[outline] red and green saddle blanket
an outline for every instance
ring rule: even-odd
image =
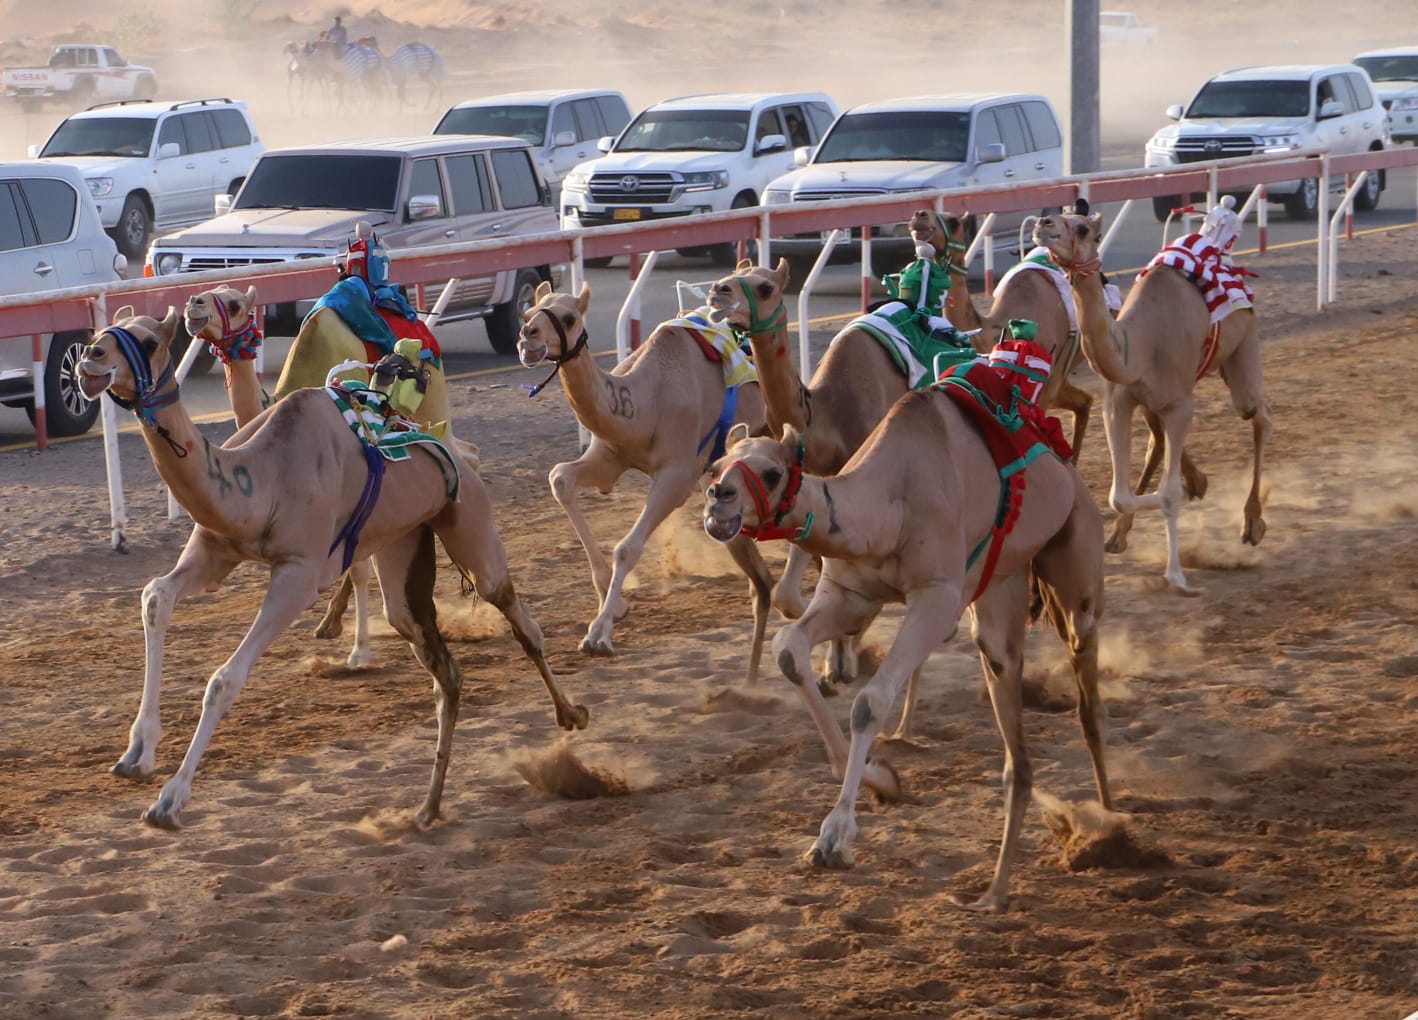
[[[995,524],[968,556],[966,567],[968,571],[983,554],[987,556],[981,579],[970,601],[977,599],[990,582],[1006,536],[1011,532],[1022,508],[1026,468],[1044,454],[1067,460],[1072,456],[1057,419],[1047,417],[1039,407],[1022,396],[1019,384],[1014,379],[1019,370],[979,361],[951,367],[933,384],[959,407],[979,431],[991,453],[1000,478],[1001,488]]]

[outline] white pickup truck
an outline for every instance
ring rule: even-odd
[[[4,94],[26,106],[34,106],[45,100],[65,99],[84,107],[98,101],[153,98],[158,90],[153,68],[130,64],[112,47],[90,44],[67,44],[55,47],[46,66],[9,68],[4,71]]]

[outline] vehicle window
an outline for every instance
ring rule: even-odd
[[[1306,81],[1213,81],[1205,84],[1192,101],[1184,116],[1191,118],[1289,117],[1303,117],[1309,114],[1310,86]]]
[[[285,208],[341,209],[346,210],[396,212],[399,180],[403,161],[399,155],[326,154],[265,155],[258,160],[234,203],[236,209]]]
[[[576,134],[576,124],[569,104],[563,103],[553,111],[551,131],[553,138],[558,134],[568,131]]]
[[[1364,76],[1356,72],[1346,72],[1344,76],[1355,96],[1355,110],[1366,110],[1372,108],[1374,104],[1373,96],[1368,84],[1364,79]]]
[[[159,128],[157,143],[158,147],[170,143],[176,143],[179,147],[179,154],[184,155],[190,151],[183,123],[181,117],[169,117]]]
[[[481,157],[471,154],[445,157],[445,168],[452,197],[453,213],[460,216],[486,211],[491,208],[484,185],[485,175],[480,173]]]
[[[822,142],[813,161],[817,163],[841,161],[900,160],[943,162],[962,162],[966,160],[969,129],[969,114],[962,112],[899,111],[875,113],[845,114],[836,121]]]
[[[73,232],[77,208],[77,193],[68,183],[54,179],[26,179],[18,182],[21,192],[27,203],[37,231],[40,244],[57,244],[68,240]]]
[[[104,48],[104,53],[108,66],[113,67],[124,67],[128,66],[126,61],[114,50],[110,48]]]
[[[1056,120],[1047,104],[1037,101],[1031,101],[1021,104],[1033,141],[1033,147],[1036,151],[1061,147],[1062,139]]]
[[[542,192],[527,152],[523,150],[495,150],[490,153],[503,209],[510,209],[541,205],[543,200]]]
[[[1029,142],[1021,112],[1017,104],[1009,104],[994,109],[1002,139],[1005,145],[1006,155],[1010,157],[1022,155],[1030,151]]]
[[[77,62],[75,53],[71,50],[59,50],[53,53],[48,63],[49,68],[64,68],[76,66]]]
[[[92,66],[97,64],[97,56],[96,52],[86,49],[76,50],[77,64],[80,66]]]
[[[70,118],[62,123],[46,143],[40,157],[84,156],[95,155],[129,157],[147,157],[150,152],[156,122],[150,118]]]
[[[434,134],[479,134],[519,138],[533,145],[542,145],[545,139],[548,115],[547,106],[503,106],[456,108],[448,111],[434,130]]]
[[[412,161],[408,196],[434,196],[438,198],[444,215],[449,215],[449,204],[444,192],[436,158],[426,158]]]
[[[789,146],[793,148],[810,145],[811,139],[802,109],[796,106],[782,108],[782,115]]]
[[[822,138],[830,128],[835,117],[830,108],[826,104],[818,102],[811,102],[806,105],[807,113],[812,124],[813,132],[818,139]]]
[[[243,147],[251,144],[251,135],[245,119],[239,111],[234,109],[219,109],[210,112],[215,125],[220,147],[225,148]]]
[[[733,152],[744,150],[748,137],[749,112],[740,110],[682,110],[648,109],[635,118],[618,142],[615,151],[692,151],[699,150]]]
[[[17,194],[11,183],[0,181],[0,251],[14,251],[26,247],[20,210],[17,204]]]
[[[1358,109],[1358,102],[1347,74],[1333,76],[1331,80],[1336,96],[1343,106],[1346,114],[1356,113]]]
[[[769,109],[761,112],[757,125],[755,135],[755,142],[759,141],[772,134],[785,134],[777,110]]]
[[[600,114],[594,101],[589,99],[575,101],[571,104],[577,125],[577,136],[580,141],[594,140],[608,133],[601,121]]]
[[[987,110],[982,112],[977,116],[974,158],[978,159],[978,154],[986,145],[1002,143],[1003,141],[995,110]]]
[[[1379,56],[1358,58],[1354,62],[1368,73],[1371,80],[1375,82],[1398,81],[1418,81],[1418,54],[1412,55]]]
[[[595,101],[599,109],[608,134],[618,135],[630,121],[630,113],[624,101],[619,96],[599,96]]]
[[[187,138],[187,152],[198,153],[212,151],[219,148],[212,125],[206,112],[196,112],[179,115]]]

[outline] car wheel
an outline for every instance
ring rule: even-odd
[[[44,370],[45,417],[47,434],[52,437],[75,436],[88,431],[99,416],[100,406],[97,400],[90,400],[84,396],[75,381],[74,373],[83,351],[91,341],[91,334],[85,333],[56,334],[51,340]],[[30,402],[25,406],[32,425],[36,418],[34,402]]]
[[[528,269],[518,271],[514,284],[512,300],[496,306],[486,320],[486,327],[489,341],[496,354],[507,355],[515,353],[521,327],[523,323],[523,313],[535,304],[535,291],[542,279],[536,271]]]
[[[1296,192],[1283,198],[1288,218],[1299,220],[1313,220],[1317,217],[1320,182],[1317,177],[1303,180]]]
[[[1179,196],[1153,196],[1152,203],[1154,216],[1158,223],[1165,223],[1171,214],[1172,210],[1184,204]]]
[[[1366,179],[1364,185],[1355,196],[1354,205],[1356,210],[1366,212],[1376,209],[1379,203],[1383,182],[1379,172],[1371,171]]]
[[[122,253],[134,262],[141,263],[145,258],[152,225],[151,218],[145,202],[137,195],[129,195],[125,201],[114,235],[115,242]]]

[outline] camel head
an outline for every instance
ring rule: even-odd
[[[705,492],[704,528],[709,537],[727,543],[742,533],[759,538],[786,537],[769,531],[777,528],[785,514],[789,511],[801,481],[802,441],[795,428],[786,427],[781,440],[768,437],[750,437],[747,424],[737,423],[730,431],[725,455],[713,465],[715,480]]]
[[[974,230],[975,222],[973,214],[936,213],[929,209],[920,209],[913,214],[908,222],[909,233],[918,249],[921,244],[929,244],[933,250],[932,254],[924,257],[934,257],[950,252],[964,252]]]
[[[255,319],[257,291],[253,284],[244,293],[234,288],[223,285],[189,297],[183,313],[183,321],[190,335],[219,342],[243,331]]]
[[[787,312],[782,300],[789,276],[788,260],[780,258],[777,267],[771,270],[754,264],[749,260],[741,261],[733,274],[713,283],[707,301],[713,321],[726,322],[735,329],[752,334],[761,334],[787,325]]]
[[[154,380],[160,380],[172,367],[170,349],[179,321],[177,310],[170,306],[164,318],[160,320],[144,315],[135,315],[132,306],[120,308],[112,324],[96,334],[75,368],[76,383],[87,399],[95,399],[107,390],[124,403],[135,403],[155,390]]]
[[[586,337],[584,318],[589,305],[590,289],[584,280],[577,295],[555,292],[550,284],[544,281],[535,290],[536,303],[523,313],[524,324],[521,329],[517,346],[519,359],[524,366],[532,367],[546,360],[559,364],[575,353]]]
[[[1083,212],[1059,213],[1043,216],[1036,221],[1033,233],[1034,242],[1047,248],[1052,259],[1064,270],[1087,265],[1097,259],[1103,228],[1102,213],[1087,214],[1085,205]]]

